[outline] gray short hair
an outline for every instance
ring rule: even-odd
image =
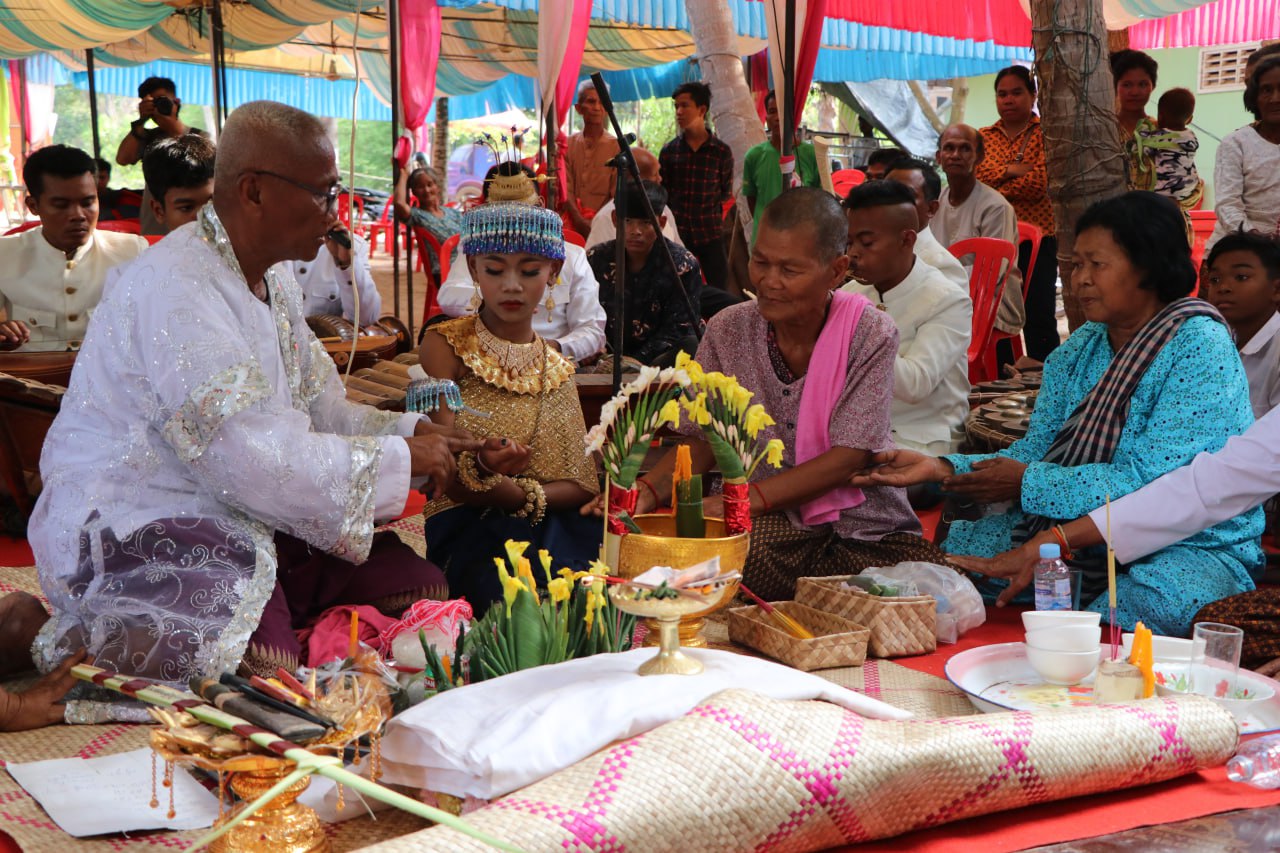
[[[761,223],[777,230],[790,231],[802,225],[810,225],[814,229],[816,247],[823,262],[829,262],[846,251],[848,239],[848,222],[840,204],[834,196],[822,189],[810,187],[797,187],[784,192],[772,201],[764,210]]]
[[[232,112],[225,123],[218,141],[218,155],[215,167],[215,186],[231,188],[241,173],[251,169],[279,165],[316,146],[332,150],[323,124],[314,116],[304,111],[282,103],[264,100],[245,103]]]

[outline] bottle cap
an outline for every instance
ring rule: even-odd
[[[1061,555],[1060,545],[1056,543],[1046,543],[1039,546],[1039,555],[1041,559],[1059,559]]]

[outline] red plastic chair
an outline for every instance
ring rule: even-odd
[[[440,265],[440,278],[442,283],[447,279],[451,268],[451,262],[454,255],[460,242],[460,234],[455,234],[445,240],[441,247],[441,254],[439,255]]]
[[[98,230],[110,231],[130,234],[141,235],[141,230],[140,221],[136,219],[119,219],[121,220],[99,221],[96,226]]]
[[[39,226],[43,223],[38,219],[27,221],[4,232],[4,234],[0,236],[7,236],[23,232]]]
[[[363,237],[367,235],[368,229],[365,219],[365,209],[363,199],[359,196],[354,196],[342,191],[338,196],[338,215],[341,222],[353,233]],[[356,216],[353,224],[350,208],[352,199],[356,210]]]
[[[1206,242],[1216,228],[1217,221],[1215,212],[1211,210],[1193,210],[1189,213],[1194,239],[1191,253],[1194,265],[1198,274],[1204,257]]]
[[[585,248],[586,244],[586,239],[582,235],[571,229],[566,228],[564,231],[564,240],[577,246]]]
[[[831,174],[833,192],[842,199],[846,196],[851,189],[860,185],[866,181],[865,173],[857,169],[841,169]]]
[[[142,235],[147,241],[149,245],[154,245],[163,239],[167,235],[155,234],[150,235]]]
[[[1017,250],[1013,244],[1004,240],[978,237],[960,241],[950,247],[951,253],[959,260],[970,254],[975,257],[970,277],[970,289],[973,308],[972,334],[967,356],[970,382],[975,384],[996,379],[998,373],[992,334],[996,317],[1010,269],[1016,264]]]
[[[394,208],[394,201],[388,197],[378,220],[370,225],[368,238],[370,258],[376,254],[377,241],[379,236],[385,234],[385,251],[388,255],[393,254],[398,228],[393,216]]]
[[[1039,227],[1029,223],[1020,221],[1017,223],[1018,247],[1024,242],[1030,242],[1030,250],[1026,272],[1023,276],[1022,284],[1024,305],[1028,294],[1030,281],[1034,270],[1043,237],[1043,232]],[[1011,339],[1011,349],[1015,361],[1023,357],[1025,352],[1021,335],[1011,335],[998,329],[993,329],[993,341],[997,342],[1005,339]]]
[[[445,256],[443,247],[437,239],[426,229],[414,226],[413,231],[419,255],[419,261],[427,283],[427,289],[422,324],[425,325],[427,321],[443,312],[438,303],[438,294],[440,285],[447,273],[443,260]],[[428,247],[434,252],[436,257],[441,259],[441,273],[439,281],[431,272],[429,264],[425,262]]]

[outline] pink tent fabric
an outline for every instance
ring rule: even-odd
[[[1273,39],[1280,39],[1280,0],[1218,0],[1200,7],[1158,20],[1140,22],[1129,28],[1130,46],[1137,50],[1224,45]]]
[[[400,55],[401,98],[404,124],[416,136],[419,149],[426,149],[425,125],[434,97],[441,38],[441,12],[436,0],[417,0],[400,5],[401,44]]]
[[[784,101],[779,88],[785,78],[784,69],[790,64],[793,77],[793,105],[792,128],[800,123],[812,80],[817,55],[820,48],[822,31],[828,8],[828,0],[795,0],[794,21],[788,18],[786,0],[764,0],[766,8],[766,23],[768,28],[769,56],[780,112]],[[784,186],[794,186],[794,156],[788,153],[780,158]],[[797,28],[793,36],[794,56],[785,56],[788,28]]]
[[[591,19],[591,0],[541,0],[538,15],[538,81],[544,112],[550,107],[549,93],[554,91],[556,127],[562,127],[574,102]],[[548,156],[556,156],[558,181],[555,190],[555,203],[562,202],[567,196],[564,174],[563,146],[557,145],[553,151],[548,145]]]
[[[943,0],[827,0],[826,17],[856,22],[861,24],[978,41],[993,41],[1001,45],[1024,46],[1031,44],[1030,20],[1018,0],[967,0],[963,2],[947,2]]]

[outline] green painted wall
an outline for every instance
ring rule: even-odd
[[[1199,137],[1200,147],[1197,158],[1197,169],[1206,183],[1205,208],[1213,205],[1213,170],[1219,139],[1234,130],[1252,121],[1252,116],[1244,109],[1241,91],[1205,94],[1197,93],[1199,48],[1185,48],[1149,51],[1160,65],[1158,84],[1147,111],[1154,116],[1158,96],[1169,88],[1183,87],[1196,93],[1197,102],[1193,128]],[[998,118],[994,103],[994,75],[969,79],[970,92],[966,109],[966,123],[979,127],[994,123]]]

